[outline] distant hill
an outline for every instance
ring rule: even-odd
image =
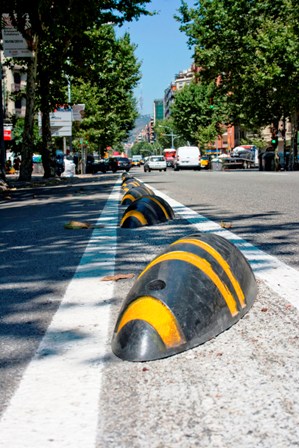
[[[135,122],[135,126],[133,130],[131,132],[128,141],[130,143],[134,142],[137,136],[146,125],[150,122],[151,116],[150,114],[146,115],[139,115]]]

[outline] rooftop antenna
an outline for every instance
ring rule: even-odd
[[[143,101],[142,86],[141,87],[140,94],[138,102],[139,102],[139,112],[141,116],[143,113]]]

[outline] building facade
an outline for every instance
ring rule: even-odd
[[[154,116],[153,114],[154,125],[155,125],[157,121],[165,119],[164,118],[164,106],[163,99],[155,99],[154,102]]]
[[[4,121],[9,121],[9,118],[13,115],[20,117],[25,117],[26,105],[26,101],[24,95],[21,94],[21,92],[26,90],[26,73],[23,72],[22,67],[18,65],[14,65],[13,69],[9,69],[4,65],[2,69],[3,71],[2,86],[2,95],[3,109]],[[5,61],[2,52],[1,59]],[[18,94],[15,98],[13,94]]]
[[[168,119],[171,113],[170,109],[175,97],[176,92],[184,88],[184,86],[190,84],[194,77],[194,71],[191,66],[189,69],[182,71],[175,75],[175,79],[171,83],[164,91],[164,118]]]

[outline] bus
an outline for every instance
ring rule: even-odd
[[[169,149],[169,148],[163,150],[163,154],[166,161],[168,167],[173,167],[174,165],[174,161],[176,154],[176,150],[173,148]]]

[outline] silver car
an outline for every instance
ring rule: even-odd
[[[167,165],[166,160],[164,157],[164,156],[157,155],[155,156],[150,156],[144,165],[144,172],[149,172],[153,170],[166,171],[167,169]]]

